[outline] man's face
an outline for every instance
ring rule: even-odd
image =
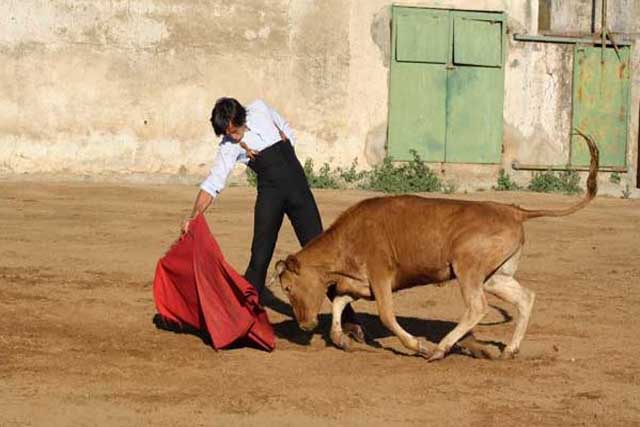
[[[243,139],[246,129],[246,125],[239,126],[237,127],[230,123],[226,130],[226,136],[227,136],[233,139],[236,143],[241,141]]]

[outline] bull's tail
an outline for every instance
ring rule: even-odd
[[[546,216],[550,216],[557,217],[569,215],[585,207],[597,194],[597,176],[599,161],[599,151],[592,137],[583,133],[582,131],[576,128],[576,133],[583,137],[587,143],[589,148],[591,158],[590,163],[589,174],[587,180],[587,192],[585,196],[581,201],[574,205],[565,209],[555,210],[531,210],[520,208],[518,208],[522,216],[523,221],[534,218]]]

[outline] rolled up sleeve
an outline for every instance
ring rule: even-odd
[[[226,182],[235,165],[238,160],[240,154],[236,145],[231,143],[224,143],[223,141],[219,148],[212,167],[208,176],[200,185],[200,189],[215,197],[225,188]]]

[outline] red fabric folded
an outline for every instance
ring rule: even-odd
[[[155,303],[158,313],[170,320],[181,325],[186,324],[194,328],[207,331],[211,338],[215,349],[222,349],[245,337],[263,349],[270,351],[275,348],[275,336],[265,311],[259,304],[257,290],[227,263],[217,243],[211,234],[204,216],[199,215],[191,222],[189,232],[173,245],[163,258],[158,261],[153,287]]]

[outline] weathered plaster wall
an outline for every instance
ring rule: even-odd
[[[88,0],[4,0],[0,5],[0,156],[0,176],[32,173],[109,176],[189,176],[204,177],[215,154],[216,142],[208,121],[211,106],[219,96],[232,95],[247,103],[257,97],[264,98],[290,119],[299,136],[299,157],[348,165],[355,157],[363,167],[379,162],[385,154],[388,106],[391,2],[387,0],[246,0],[241,2],[182,0],[113,0],[105,3]],[[513,33],[538,34],[538,0],[427,0],[419,2],[398,0],[394,3],[458,9],[506,11],[508,18],[508,53],[505,79],[504,144],[503,165],[433,165],[465,190],[492,185],[501,166],[508,169],[512,161],[540,164],[565,164],[567,159],[571,118],[572,45],[514,42]],[[571,31],[589,31],[591,23],[588,0],[553,1],[550,26]],[[640,0],[625,0],[625,8],[609,1],[613,31],[639,31],[640,21],[628,18],[628,8],[639,11]],[[634,71],[629,160],[635,171],[640,77]],[[638,69],[640,54],[635,46],[633,71]],[[532,173],[521,172],[515,178],[526,182]]]
[[[208,122],[210,109],[218,96],[232,95],[247,103],[257,97],[265,98],[290,119],[298,132],[303,154],[316,157],[329,152],[336,156],[355,157],[359,149],[335,143],[348,127],[345,103],[348,88],[349,52],[349,13],[335,13],[344,3],[338,0],[312,1],[259,0],[242,2],[179,0],[136,0],[100,2],[89,0],[4,0],[0,5],[0,122],[0,174],[45,173],[94,174],[164,173],[169,174],[206,173],[215,151],[215,139]]]
[[[586,34],[590,33],[593,25],[596,32],[600,32],[602,16],[602,0],[559,0],[550,0],[550,33],[579,33]],[[640,3],[636,0],[608,0],[607,5],[607,26],[611,32],[628,33],[635,33],[640,32]],[[593,7],[595,2],[595,12]]]

